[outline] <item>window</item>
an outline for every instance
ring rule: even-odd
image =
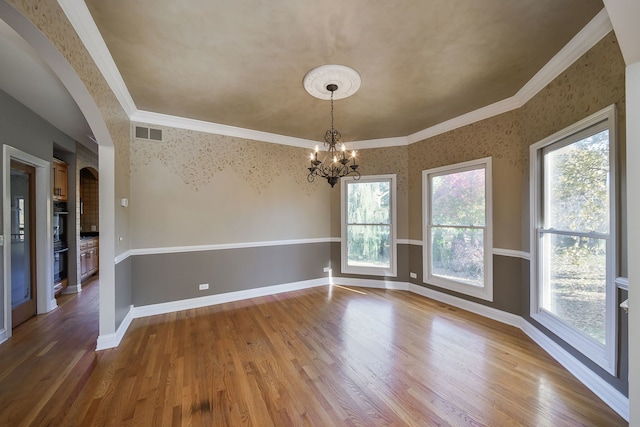
[[[424,211],[424,282],[472,296],[493,301],[492,267],[491,157],[474,161],[423,171]]]
[[[396,175],[379,175],[377,176],[363,176],[357,181],[345,178],[341,179],[342,204],[342,240],[341,260],[343,273],[389,276],[395,277],[397,273],[396,226],[395,218],[396,214]]]
[[[614,136],[615,110],[610,107],[536,144],[531,147],[532,239],[532,317],[611,373],[615,374],[616,307],[615,302],[615,169]]]

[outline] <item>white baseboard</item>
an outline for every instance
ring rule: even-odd
[[[126,332],[133,318],[133,310],[135,306],[131,305],[129,310],[115,333],[103,335],[98,336],[97,342],[96,351],[98,351],[117,347],[120,343]]]
[[[357,287],[363,287],[381,289],[403,290],[405,291],[409,290],[409,283],[403,282],[392,281],[381,279],[365,279],[351,278],[339,277],[337,278],[333,278],[332,284]]]
[[[0,329],[0,345],[8,339],[6,331],[6,329],[2,328],[4,329]]]
[[[133,309],[133,318],[137,318],[203,307],[241,300],[292,291],[327,285],[328,283],[328,278],[320,278],[310,280],[257,288],[246,290],[206,296],[202,297],[169,302],[135,307]]]
[[[67,286],[65,289],[62,293],[65,294],[74,294],[79,293],[82,291],[81,284],[77,284],[79,285]]]
[[[588,388],[616,412],[628,422],[629,420],[629,399],[588,368],[572,355],[525,319],[521,317],[521,323],[520,327],[524,333],[528,336]]]
[[[520,328],[522,318],[520,316],[467,300],[418,285],[413,284],[409,284],[409,291],[459,308],[515,327]]]

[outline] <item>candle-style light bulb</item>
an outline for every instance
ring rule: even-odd
[[[334,163],[338,162],[337,161],[337,156],[334,155],[333,160]]]
[[[346,147],[344,143],[343,142],[341,149],[343,152],[346,151]]]
[[[310,153],[310,160],[313,161],[314,159],[314,153]]]
[[[315,153],[318,153],[319,149],[319,147],[317,144],[315,147]]]

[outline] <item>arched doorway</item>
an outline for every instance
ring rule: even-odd
[[[104,260],[109,259],[113,262],[104,262],[101,266],[100,305],[99,316],[99,337],[115,335],[116,330],[115,307],[115,232],[115,156],[112,138],[100,110],[82,80],[73,68],[45,35],[28,19],[4,1],[0,1],[0,18],[12,28],[31,46],[53,71],[71,95],[84,115],[99,146],[99,162],[100,178],[99,184],[100,210],[99,227],[102,239],[100,247],[100,257]],[[11,321],[7,313],[7,299],[3,298],[2,310],[3,316],[0,331],[4,331],[5,336],[0,336],[0,341],[11,336]],[[51,273],[53,261],[45,254],[47,271]],[[43,281],[37,284],[46,292],[49,284]]]

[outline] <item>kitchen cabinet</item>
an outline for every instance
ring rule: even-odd
[[[53,201],[68,201],[68,196],[67,177],[68,173],[67,164],[55,158],[53,160]]]
[[[97,273],[99,269],[99,240],[96,236],[92,238],[86,238],[81,240],[80,247],[80,259],[81,281]]]

